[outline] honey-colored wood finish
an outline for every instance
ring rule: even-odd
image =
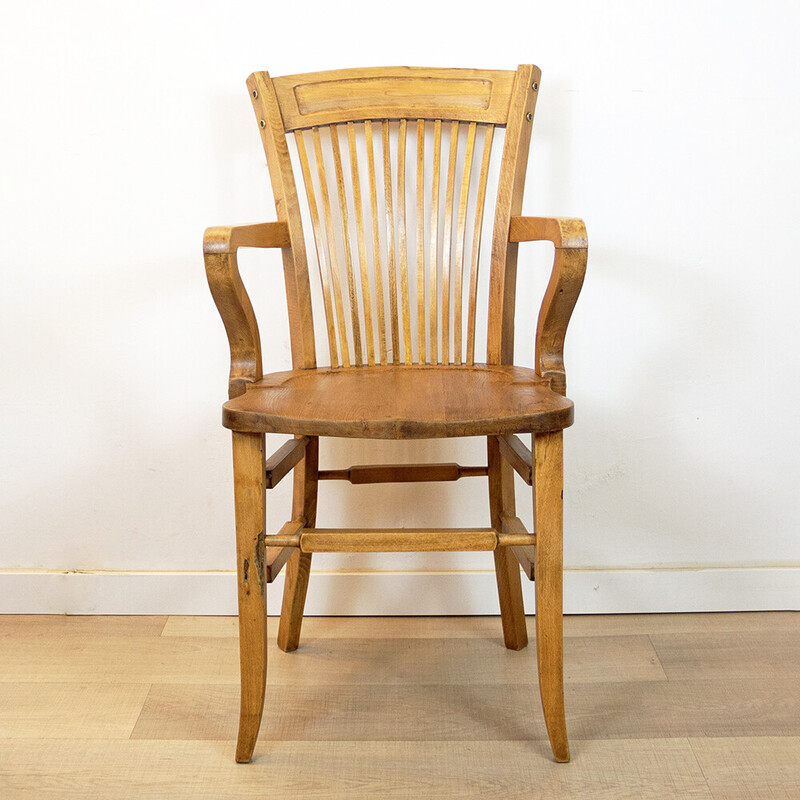
[[[234,484],[236,515],[236,537],[241,683],[240,718],[236,757],[237,762],[247,762],[251,758],[261,721],[265,694],[267,659],[266,614],[266,549],[264,539],[266,524],[264,450],[264,434],[233,432]]]
[[[505,644],[510,649],[519,650],[525,647],[528,641],[519,568],[513,552],[507,545],[496,549],[494,553],[495,568]],[[498,437],[488,437],[489,500],[491,524],[495,530],[503,532],[503,517],[515,514],[515,502],[513,482],[513,474],[508,463],[502,456]]]
[[[441,463],[439,464],[409,464],[365,465],[355,466],[342,470],[326,470],[319,473],[319,480],[347,480],[352,484],[415,482],[423,482],[454,481],[464,477],[487,476],[489,467],[479,466],[464,466],[454,463]]]
[[[565,718],[563,679],[563,628],[562,619],[563,597],[562,592],[563,570],[562,519],[563,492],[562,463],[562,430],[534,435],[534,474],[533,489],[536,542],[534,567],[535,571],[537,652],[539,669],[539,681],[547,731],[556,761],[563,762],[570,761]]]
[[[282,479],[303,459],[306,447],[309,441],[308,437],[302,436],[287,442],[266,460],[265,467],[265,480],[267,489],[275,488]]]
[[[207,230],[204,245],[208,281],[227,332],[231,354],[228,401],[223,408],[223,424],[233,431],[240,611],[242,696],[237,761],[249,760],[260,722],[266,671],[263,586],[287,569],[277,644],[287,653],[298,647],[313,552],[492,550],[506,647],[519,650],[528,644],[519,567],[536,583],[538,676],[548,734],[557,761],[569,760],[563,696],[562,591],[562,430],[573,423],[573,404],[565,397],[564,337],[586,268],[587,239],[581,220],[520,216],[529,145],[540,76],[538,68],[525,64],[514,71],[424,69],[407,67],[341,70],[272,78],[265,72],[254,73],[247,81],[269,168],[279,221],[272,223]],[[491,527],[470,529],[324,529],[316,527],[318,480],[347,480],[354,484],[451,480],[487,475]],[[356,465],[340,470],[319,469],[319,436],[397,439],[486,436],[488,463],[466,467],[455,464]],[[291,340],[292,370],[263,375],[259,326],[237,268],[238,247],[281,248]],[[550,278],[538,315],[534,369],[513,365],[516,277],[519,242],[549,240],[556,248]],[[293,469],[295,474],[291,520],[274,536],[264,530],[264,494]],[[515,514],[514,470],[533,488],[536,529],[529,534]],[[317,364],[310,275],[317,272],[328,365]],[[495,208],[490,263],[482,264],[481,246],[487,202]],[[498,128],[504,129],[496,199],[487,198]],[[476,363],[478,315],[488,320],[485,363]],[[268,457],[263,447],[265,433],[292,434],[294,438]],[[479,292],[481,270],[489,270],[488,297]],[[301,193],[292,166],[289,141],[295,145]],[[302,220],[306,211],[312,227],[307,248]],[[533,434],[533,453],[515,436]]]
[[[552,390],[533,370],[513,366],[474,365],[466,366],[381,366],[347,370],[325,368],[274,373],[265,377],[244,394],[225,403],[223,410],[223,425],[236,430],[361,438],[401,439],[504,434],[515,431],[539,431],[564,428],[572,423],[573,403]]]
[[[513,434],[499,437],[498,438],[500,450],[504,458],[528,485],[532,485],[533,474],[532,459],[532,453],[517,436]]]
[[[280,648],[288,653],[298,648],[312,557],[310,553],[304,553],[297,549],[287,563],[282,608],[277,641]],[[310,437],[306,446],[304,458],[295,470],[294,476],[293,517],[301,520],[309,527],[314,527],[316,520],[318,485],[319,441],[317,437]]]

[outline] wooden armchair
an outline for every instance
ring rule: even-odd
[[[285,652],[297,649],[313,552],[339,551],[493,551],[506,647],[521,650],[527,643],[519,565],[535,583],[539,681],[547,729],[556,761],[569,760],[563,697],[562,638],[562,430],[573,422],[573,404],[566,398],[563,346],[567,325],[582,284],[587,256],[587,237],[581,220],[520,217],[531,129],[540,76],[538,68],[526,64],[513,71],[400,68],[344,70],[273,78],[261,71],[247,81],[263,141],[276,201],[278,222],[207,229],[203,246],[208,280],[228,335],[231,354],[229,401],[223,405],[223,425],[233,432],[241,676],[241,711],[236,760],[250,761],[261,721],[266,683],[266,585],[286,566],[286,581],[277,643]],[[338,480],[360,483],[452,480],[487,475],[491,527],[464,529],[324,529],[315,527],[318,480]],[[396,439],[487,436],[487,466],[469,467],[450,464],[355,466],[344,471],[319,469],[318,436]],[[290,326],[292,370],[263,375],[257,321],[236,264],[239,247],[281,247]],[[513,366],[514,320],[518,242],[548,239],[556,246],[553,268],[538,317],[535,368]],[[294,469],[292,518],[274,535],[265,535],[265,495]],[[492,180],[497,183],[486,295],[481,298],[480,274],[484,209]],[[529,533],[515,513],[514,470],[533,488],[535,530]],[[317,366],[311,299],[319,294],[330,366]],[[475,363],[477,320],[484,314],[486,337],[486,363]],[[266,432],[293,434],[295,438],[266,457]],[[306,193],[301,207],[289,143]],[[307,213],[314,244],[307,249],[301,219]],[[533,452],[516,436],[532,433]],[[499,167],[492,178],[493,153],[500,150]]]

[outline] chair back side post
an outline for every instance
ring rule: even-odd
[[[509,242],[510,218],[520,213],[540,71],[532,65],[521,65],[516,72],[456,69],[388,68],[342,70],[272,78],[265,71],[251,74],[248,84],[270,172],[278,218],[288,223],[291,249],[283,249],[284,266],[294,369],[316,367],[308,257],[287,134],[294,134],[313,229],[332,367],[383,364],[474,364],[479,244],[495,126],[505,128],[490,254],[486,363],[513,364],[517,243]],[[426,123],[433,123],[433,154],[426,154]],[[356,142],[355,126],[362,126],[366,159]],[[416,297],[410,297],[410,278],[416,278]],[[416,191],[405,186],[416,173]],[[372,247],[373,264],[367,264],[367,247]],[[398,134],[390,145],[390,125]],[[444,145],[443,132],[449,132],[449,148]],[[334,236],[344,241],[337,249]]]
[[[538,68],[530,65],[521,65],[517,71],[511,98],[499,181],[492,246],[490,283],[487,352],[487,364],[512,364],[514,357],[514,331],[518,243],[509,242],[510,218],[521,213],[532,126],[541,73]]]
[[[291,344],[292,365],[294,369],[316,367],[315,340],[310,287],[298,196],[279,107],[272,82],[267,72],[253,73],[248,79],[247,83],[256,116],[260,126],[262,141],[267,160],[276,206],[277,220],[286,222],[289,228],[290,248],[283,248],[282,252]]]

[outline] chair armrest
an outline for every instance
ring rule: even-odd
[[[262,248],[277,247],[283,248],[290,247],[289,231],[286,221],[239,226],[212,227],[206,230],[204,236],[204,253],[235,253],[239,247],[258,247]]]
[[[513,242],[534,241],[551,241],[555,246],[555,256],[550,279],[542,303],[538,318],[536,338],[536,370],[543,377],[550,379],[552,389],[563,395],[566,391],[566,380],[563,356],[564,343],[568,324],[581,289],[585,274],[588,252],[588,241],[585,225],[581,219],[557,218],[513,217],[510,226],[509,240]]]
[[[207,280],[216,305],[224,324],[229,342],[231,357],[229,381],[229,398],[244,394],[247,384],[262,378],[261,345],[257,322],[252,305],[238,270],[237,251],[239,247],[276,247],[285,248],[290,246],[288,227],[284,221],[244,226],[210,228],[205,231],[203,247]]]
[[[556,248],[583,249],[588,249],[588,241],[585,225],[581,219],[569,218],[549,218],[516,216],[511,218],[509,241],[513,242],[536,241],[552,241]]]

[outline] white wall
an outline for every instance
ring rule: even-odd
[[[5,4],[0,39],[2,95],[0,218],[2,241],[2,536],[0,540],[0,610],[224,612],[234,609],[231,467],[228,434],[218,425],[228,366],[225,336],[205,284],[199,243],[206,225],[274,220],[269,182],[244,80],[256,68],[278,74],[351,66],[402,64],[512,68],[532,60],[543,72],[524,212],[585,217],[590,235],[589,273],[568,341],[568,379],[578,414],[566,442],[566,608],[573,611],[800,607],[800,531],[798,527],[798,274],[796,248],[800,74],[796,43],[800,14],[795,3],[686,2],[404,3],[402,9],[377,3],[43,2]],[[485,612],[497,609],[487,555],[318,557],[310,611]],[[417,487],[323,485],[321,519],[327,524],[424,524],[443,508],[439,524],[483,524],[489,518],[481,480]],[[322,457],[329,467],[385,459],[481,461],[480,442],[357,443],[324,442]],[[263,329],[279,338],[266,357],[268,370],[289,365],[278,255],[257,252],[242,258],[245,277],[260,300]],[[522,253],[520,298],[529,298],[548,261],[547,247],[530,245]],[[531,364],[534,305],[520,302],[518,361]],[[286,518],[290,488],[287,481],[270,498],[270,531]],[[520,484],[520,505],[529,520],[529,501]]]

